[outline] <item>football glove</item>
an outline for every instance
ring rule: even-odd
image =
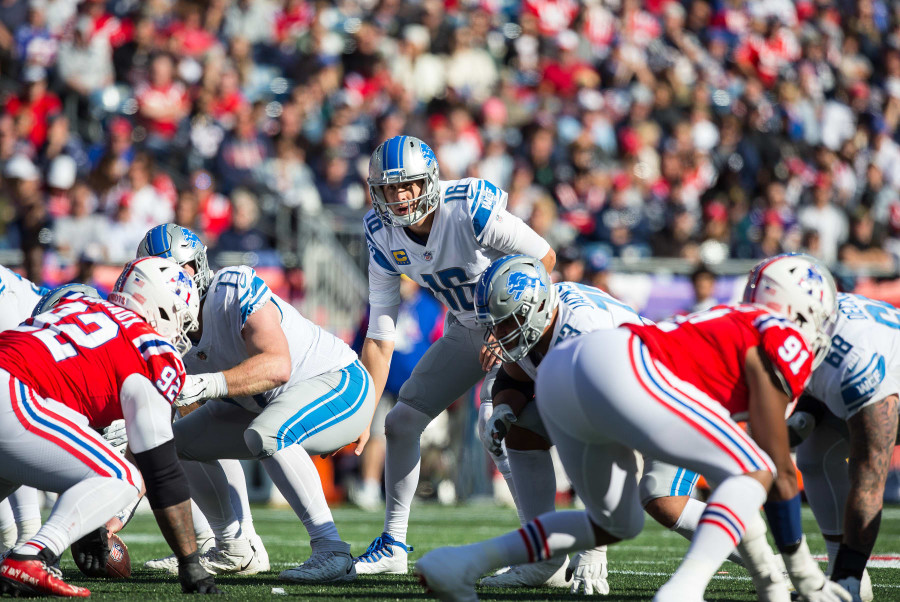
[[[110,425],[102,430],[102,436],[113,449],[117,452],[124,455],[128,441],[126,431],[126,427],[124,419],[118,419],[111,422]]]
[[[174,404],[177,407],[190,405],[194,403],[199,403],[211,399],[224,397],[228,391],[224,375],[222,372],[199,374],[186,376],[185,383]]]
[[[804,535],[797,550],[793,554],[782,553],[789,576],[801,600],[808,602],[851,602],[852,597],[844,588],[826,577],[810,554],[806,539]]]
[[[611,591],[607,580],[608,572],[606,550],[606,545],[589,550],[583,551],[572,557],[566,570],[566,580],[571,582],[570,593],[576,594],[581,593],[585,595],[607,595]]]
[[[842,587],[851,595],[853,602],[862,602],[861,589],[861,580],[851,576],[849,576],[835,582]]]
[[[502,442],[509,430],[510,424],[516,422],[516,416],[512,410],[508,405],[503,404],[494,407],[492,415],[489,417],[481,434],[481,440],[486,450],[496,456],[501,456],[503,452],[502,447]]]
[[[109,551],[107,528],[103,526],[90,532],[71,544],[71,552],[76,565],[83,574],[89,577],[103,577],[107,576],[106,568]]]
[[[224,593],[216,587],[214,580],[213,575],[207,572],[199,562],[199,555],[197,552],[178,560],[178,576],[182,589],[182,593],[217,594]]]

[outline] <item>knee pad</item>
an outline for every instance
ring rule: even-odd
[[[274,437],[264,435],[256,429],[251,426],[244,431],[244,440],[248,449],[255,458],[260,459],[272,456],[277,450],[277,443]]]
[[[385,435],[387,439],[409,437],[418,439],[432,419],[424,413],[412,407],[401,401],[397,403],[394,407],[387,415],[385,421]]]

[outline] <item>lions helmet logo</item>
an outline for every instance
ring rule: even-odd
[[[539,277],[526,275],[524,272],[514,272],[509,275],[507,282],[507,293],[513,296],[515,301],[519,301],[523,293],[527,290],[533,290],[536,292],[546,287]]]

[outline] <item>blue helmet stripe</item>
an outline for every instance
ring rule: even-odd
[[[407,140],[407,136],[403,135],[399,142],[397,151],[398,155],[398,166],[403,169],[403,152],[405,141]]]
[[[163,257],[171,257],[171,250],[167,244],[166,237],[166,224],[155,226],[150,234],[149,239],[151,243],[150,254]]]

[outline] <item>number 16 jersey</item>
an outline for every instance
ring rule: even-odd
[[[795,402],[812,375],[812,354],[803,336],[792,322],[762,306],[739,304],[714,308],[655,325],[624,325],[640,338],[649,349],[654,361],[666,368],[678,379],[696,387],[718,402],[737,420],[745,419],[749,402],[749,390],[745,376],[745,357],[750,348],[756,347],[772,366],[791,402]]]
[[[139,374],[149,379],[169,402],[173,402],[183,385],[185,374],[180,356],[173,346],[152,329],[146,321],[133,312],[103,300],[87,299],[63,299],[53,310],[31,318],[17,328],[0,334],[0,366],[43,397],[58,401],[87,417],[91,428],[104,428],[114,420],[123,418],[119,396],[122,384],[131,374]]]

